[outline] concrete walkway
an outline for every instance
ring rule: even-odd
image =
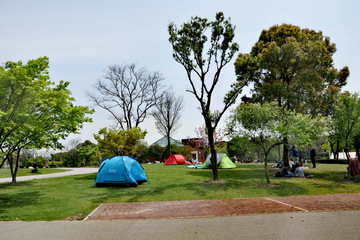
[[[68,176],[85,174],[94,173],[98,172],[98,168],[61,168],[59,169],[69,170],[67,171],[58,173],[48,174],[35,175],[31,176],[27,176],[17,177],[16,180],[17,182],[26,181],[37,179],[55,178]],[[0,178],[0,183],[2,183],[11,182],[12,180],[11,176],[10,178]]]
[[[145,240],[150,239],[167,240],[216,239],[226,240],[231,239],[235,240],[240,239],[308,240],[317,240],[344,239],[346,240],[359,239],[360,233],[359,221],[360,217],[360,211],[351,211],[319,212],[298,212],[275,214],[265,214],[245,216],[201,218],[187,219],[157,219],[135,220],[90,221],[64,222],[66,221],[40,222],[0,222],[1,235],[1,239],[6,240],[26,240],[30,239],[53,240],[93,240],[118,239]]]

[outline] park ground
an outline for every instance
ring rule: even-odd
[[[318,164],[318,168],[304,171],[315,176],[311,179],[291,178],[271,178],[272,187],[265,187],[264,164],[238,164],[236,169],[220,169],[220,176],[223,181],[218,184],[212,184],[204,180],[212,178],[212,170],[198,169],[189,169],[184,166],[165,166],[161,164],[143,164],[150,181],[135,188],[102,188],[94,187],[96,173],[90,174],[20,182],[16,185],[6,183],[0,184],[0,220],[7,221],[23,221],[82,220],[95,209],[105,212],[103,208],[110,209],[109,204],[122,204],[121,208],[134,209],[136,205],[143,207],[142,211],[136,211],[145,216],[151,212],[148,204],[156,204],[150,207],[155,210],[156,206],[170,206],[169,203],[175,205],[180,203],[187,207],[194,215],[178,217],[198,217],[219,216],[214,210],[212,215],[201,215],[202,210],[211,213],[213,204],[217,203],[222,206],[220,213],[226,216],[245,214],[270,213],[283,212],[284,208],[287,212],[298,211],[315,211],[315,203],[322,203],[319,211],[359,209],[359,200],[360,186],[359,182],[349,183],[345,181],[346,165],[324,164]],[[88,220],[94,219],[97,215],[101,216],[101,212],[91,216]],[[330,205],[330,202],[337,203],[338,209]],[[261,206],[269,206],[269,210],[261,210]],[[168,216],[157,217],[152,215],[152,218],[172,218]],[[209,207],[201,207],[201,203],[205,204]],[[253,207],[248,204],[253,202]],[[162,212],[157,208],[156,212]],[[183,211],[179,207],[178,212]],[[315,195],[318,199],[314,200]]]

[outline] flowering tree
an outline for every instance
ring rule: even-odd
[[[191,139],[190,141],[190,136],[188,136],[189,142],[194,143],[199,143],[204,149],[205,156],[206,154],[207,156],[210,152],[210,147],[207,129],[206,129],[205,125],[203,125],[198,127],[194,130],[197,136],[197,138],[195,139]],[[217,130],[215,130],[213,134],[214,143],[218,145],[218,146],[221,145],[221,141],[224,139],[225,133],[226,132],[221,129]]]

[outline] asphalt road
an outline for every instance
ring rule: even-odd
[[[1,239],[50,239],[54,240],[59,239],[65,240],[94,239],[172,239],[274,239],[288,239],[295,240],[299,239],[304,240],[315,239],[319,240],[324,239],[344,239],[348,240],[355,239],[360,239],[360,211],[341,211],[339,212],[317,212],[273,214],[232,217],[200,218],[189,219],[131,220],[97,221],[66,222],[53,221],[55,222],[0,222],[1,235]]]
[[[61,169],[65,169],[70,171],[50,174],[44,174],[31,176],[27,176],[17,177],[16,180],[17,182],[26,181],[37,179],[54,178],[67,176],[84,174],[95,173],[98,171],[98,168],[59,168]],[[0,183],[11,182],[12,180],[12,178],[0,178]]]

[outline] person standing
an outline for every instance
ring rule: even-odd
[[[293,159],[292,159],[294,163],[297,163],[298,161],[299,156],[299,152],[295,147],[294,145],[291,150]]]
[[[310,153],[311,161],[313,165],[313,168],[316,168],[315,158],[316,156],[316,152],[314,148],[311,148]]]

